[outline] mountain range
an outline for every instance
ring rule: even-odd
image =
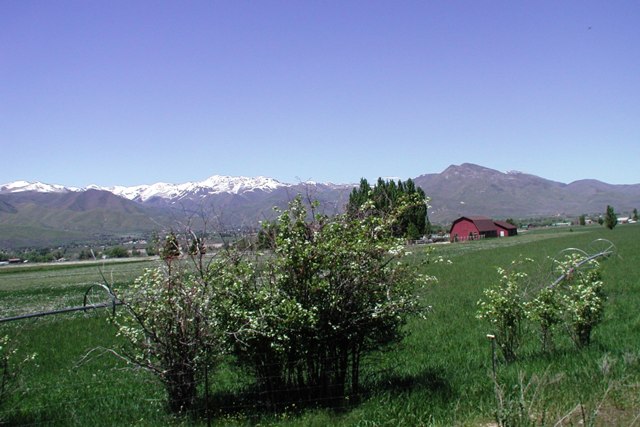
[[[0,186],[0,247],[19,247],[29,245],[41,245],[104,236],[118,236],[148,232],[182,224],[208,220],[210,226],[226,229],[242,227],[256,229],[259,221],[275,217],[273,206],[284,207],[290,199],[299,194],[310,200],[318,200],[324,213],[331,215],[342,211],[355,184],[340,185],[310,182],[287,184],[267,177],[246,178],[214,175],[203,181],[180,184],[158,183],[151,185],[79,188],[36,182],[16,181]],[[564,184],[521,172],[502,172],[474,164],[451,165],[442,172],[418,176],[413,180],[431,198],[429,218],[433,223],[446,224],[463,215],[482,215],[498,218],[564,217],[603,212],[608,204],[614,206],[618,212],[627,213],[640,205],[640,185],[614,185],[587,179]]]

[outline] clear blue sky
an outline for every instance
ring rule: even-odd
[[[504,171],[518,170],[566,183],[587,177],[615,184],[640,183],[640,3],[636,1],[283,1],[1,0],[0,11],[0,183],[24,180],[79,186],[148,184],[160,181],[178,183],[200,180],[212,175],[267,176],[286,182],[305,180],[344,183],[386,175],[404,178],[442,171],[449,165],[469,162]]]

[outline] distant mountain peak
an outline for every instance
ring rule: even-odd
[[[227,192],[237,194],[246,191],[252,191],[258,189],[265,191],[270,191],[287,185],[280,182],[274,179],[262,176],[252,178],[244,177],[235,177],[229,176],[213,175],[205,180],[195,184],[198,186],[206,188],[210,188],[218,192]]]
[[[472,178],[476,178],[482,175],[491,175],[502,174],[502,172],[472,163],[464,163],[460,165],[451,165],[444,170],[441,175],[445,177],[459,176]]]
[[[78,191],[78,189],[74,187],[65,187],[61,185],[43,183],[38,181],[34,182],[30,182],[21,180],[8,183],[0,186],[0,193],[11,193],[26,192],[30,191],[44,193],[63,193],[73,191]]]
[[[239,177],[214,175],[202,181],[179,184],[172,184],[161,182],[149,185],[142,185],[130,187],[119,186],[107,188],[107,190],[131,200],[146,201],[153,198],[172,199],[180,199],[189,195],[197,193],[201,195],[208,195],[225,193],[234,194],[241,194],[247,192],[259,190],[269,192],[279,188],[289,186],[274,179],[260,176],[252,178],[248,177]]]

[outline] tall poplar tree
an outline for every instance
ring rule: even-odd
[[[374,210],[372,214],[384,215],[394,209],[402,202],[409,198],[418,198],[426,202],[420,205],[412,204],[401,214],[393,228],[393,234],[397,237],[405,237],[409,239],[417,239],[429,232],[430,226],[427,214],[426,196],[423,189],[416,186],[414,182],[410,179],[404,182],[400,179],[396,182],[392,180],[386,181],[382,178],[378,178],[376,185],[371,187],[367,180],[362,177],[359,188],[354,188],[350,195],[347,212],[354,215],[361,211],[360,207],[366,202],[373,202]]]

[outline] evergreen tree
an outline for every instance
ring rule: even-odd
[[[612,206],[608,205],[607,206],[604,221],[606,227],[610,229],[613,229],[617,224],[617,217]]]
[[[354,188],[350,194],[349,203],[347,209],[350,214],[355,214],[360,206],[362,206],[371,196],[371,187],[366,179],[362,178],[360,181],[360,185],[359,188]]]

